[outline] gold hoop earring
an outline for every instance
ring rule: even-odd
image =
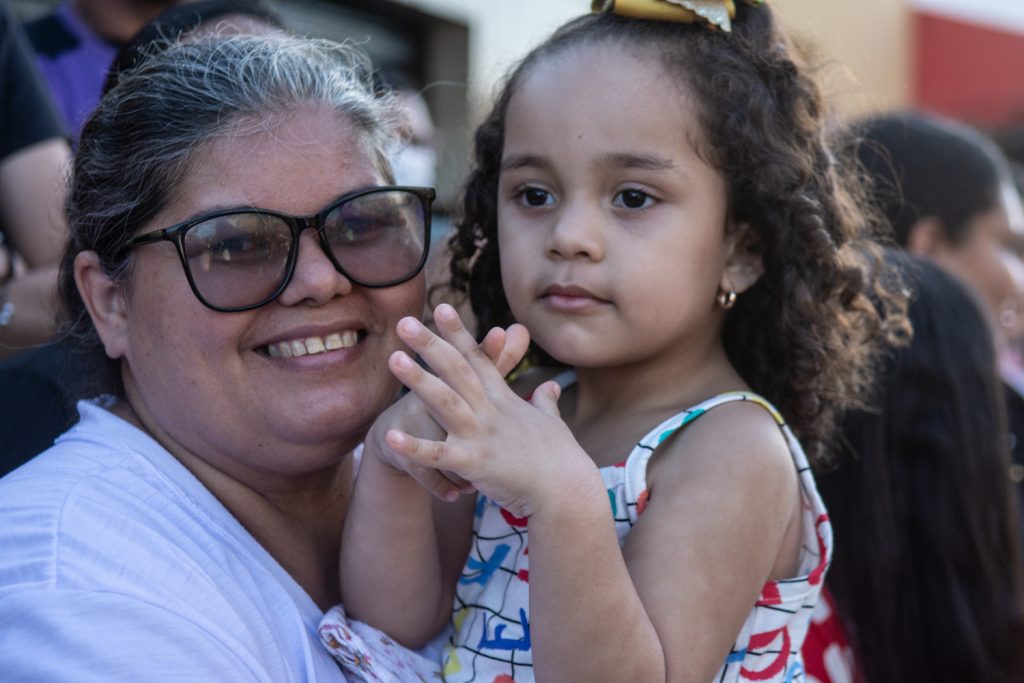
[[[727,291],[721,290],[716,297],[717,303],[725,310],[731,309],[734,305],[738,297],[737,291],[731,289]]]

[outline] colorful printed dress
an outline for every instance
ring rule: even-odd
[[[802,448],[778,412],[765,399],[750,393],[735,392],[718,395],[670,418],[645,435],[621,465],[601,468],[620,545],[648,504],[647,465],[656,448],[668,437],[718,405],[745,400],[761,406],[772,415],[787,441],[802,485],[803,535],[799,570],[794,578],[766,583],[713,682],[764,681],[783,683],[806,680],[800,650],[821,591],[824,574],[832,554],[832,530]],[[472,547],[457,586],[453,616],[454,632],[443,654],[443,677],[450,683],[501,683],[533,681],[529,613],[529,555],[527,519],[515,517],[485,497],[480,495],[475,512]],[[358,621],[348,624],[337,607],[321,623],[321,636],[328,647],[355,680],[376,681],[431,680],[438,676],[437,665],[411,653],[406,654],[383,634]]]
[[[600,469],[607,489],[620,545],[648,503],[647,465],[658,444],[714,407],[736,401],[749,401],[764,407],[776,421],[787,442],[802,484],[803,514],[803,535],[799,571],[792,579],[766,583],[714,681],[804,681],[800,651],[832,551],[832,531],[803,450],[777,410],[764,399],[754,394],[737,392],[718,395],[661,423],[640,441],[622,465]],[[529,567],[527,519],[516,518],[481,495],[477,505],[471,553],[458,584],[453,619],[456,630],[445,652],[444,675],[448,683],[532,681],[530,626],[528,609]]]

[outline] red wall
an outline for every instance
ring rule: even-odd
[[[911,19],[915,44],[914,72],[915,101],[918,106],[985,126],[995,126],[1024,117],[1024,35],[916,11]]]

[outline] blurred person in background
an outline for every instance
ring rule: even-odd
[[[1009,462],[1002,389],[997,370],[991,327],[976,299],[958,280],[928,261],[895,251],[889,257],[900,265],[913,296],[909,311],[914,336],[909,346],[891,351],[882,371],[875,410],[852,413],[845,422],[837,468],[819,474],[820,489],[836,533],[836,550],[826,581],[828,599],[816,610],[803,652],[809,681],[820,683],[887,683],[895,681],[983,681],[987,683],[1018,683],[1024,680],[1024,584],[1014,489],[1005,475]]]
[[[189,39],[212,35],[253,35],[268,34],[286,30],[283,20],[260,0],[196,0],[174,5],[164,11],[138,31],[127,44],[122,47],[113,60],[102,86],[102,95],[115,86],[122,73],[138,64],[148,56],[169,46],[183,37]]]
[[[74,143],[86,118],[98,102],[108,70],[119,49],[165,9],[175,4],[177,0],[63,0],[52,12],[26,24],[25,29],[35,52],[38,66],[43,74],[63,119],[64,131]]]
[[[57,266],[65,232],[63,213],[64,182],[70,151],[45,87],[32,61],[30,48],[5,4],[0,4],[0,360],[50,338],[54,329],[53,316],[56,297]]]
[[[1023,385],[1019,354],[1013,350],[1021,341],[1021,318],[1020,255],[1024,241],[1024,209],[1007,159],[991,138],[965,124],[926,113],[899,112],[871,117],[850,127],[858,159],[867,174],[873,193],[893,228],[896,242],[909,252],[927,258],[958,278],[977,297],[990,325],[1005,388],[1012,461],[1007,473],[1024,495],[1024,396],[1014,387]]]

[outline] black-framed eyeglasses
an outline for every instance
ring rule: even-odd
[[[316,229],[322,249],[339,273],[357,285],[378,289],[396,285],[415,277],[425,265],[430,239],[430,207],[436,192],[429,187],[381,186],[346,193],[312,216],[293,216],[260,208],[230,209],[210,213],[163,229],[139,235],[126,244],[126,249],[157,241],[174,242],[193,294],[207,307],[222,312],[247,311],[270,303],[284,291],[294,274],[300,234],[307,229]]]

